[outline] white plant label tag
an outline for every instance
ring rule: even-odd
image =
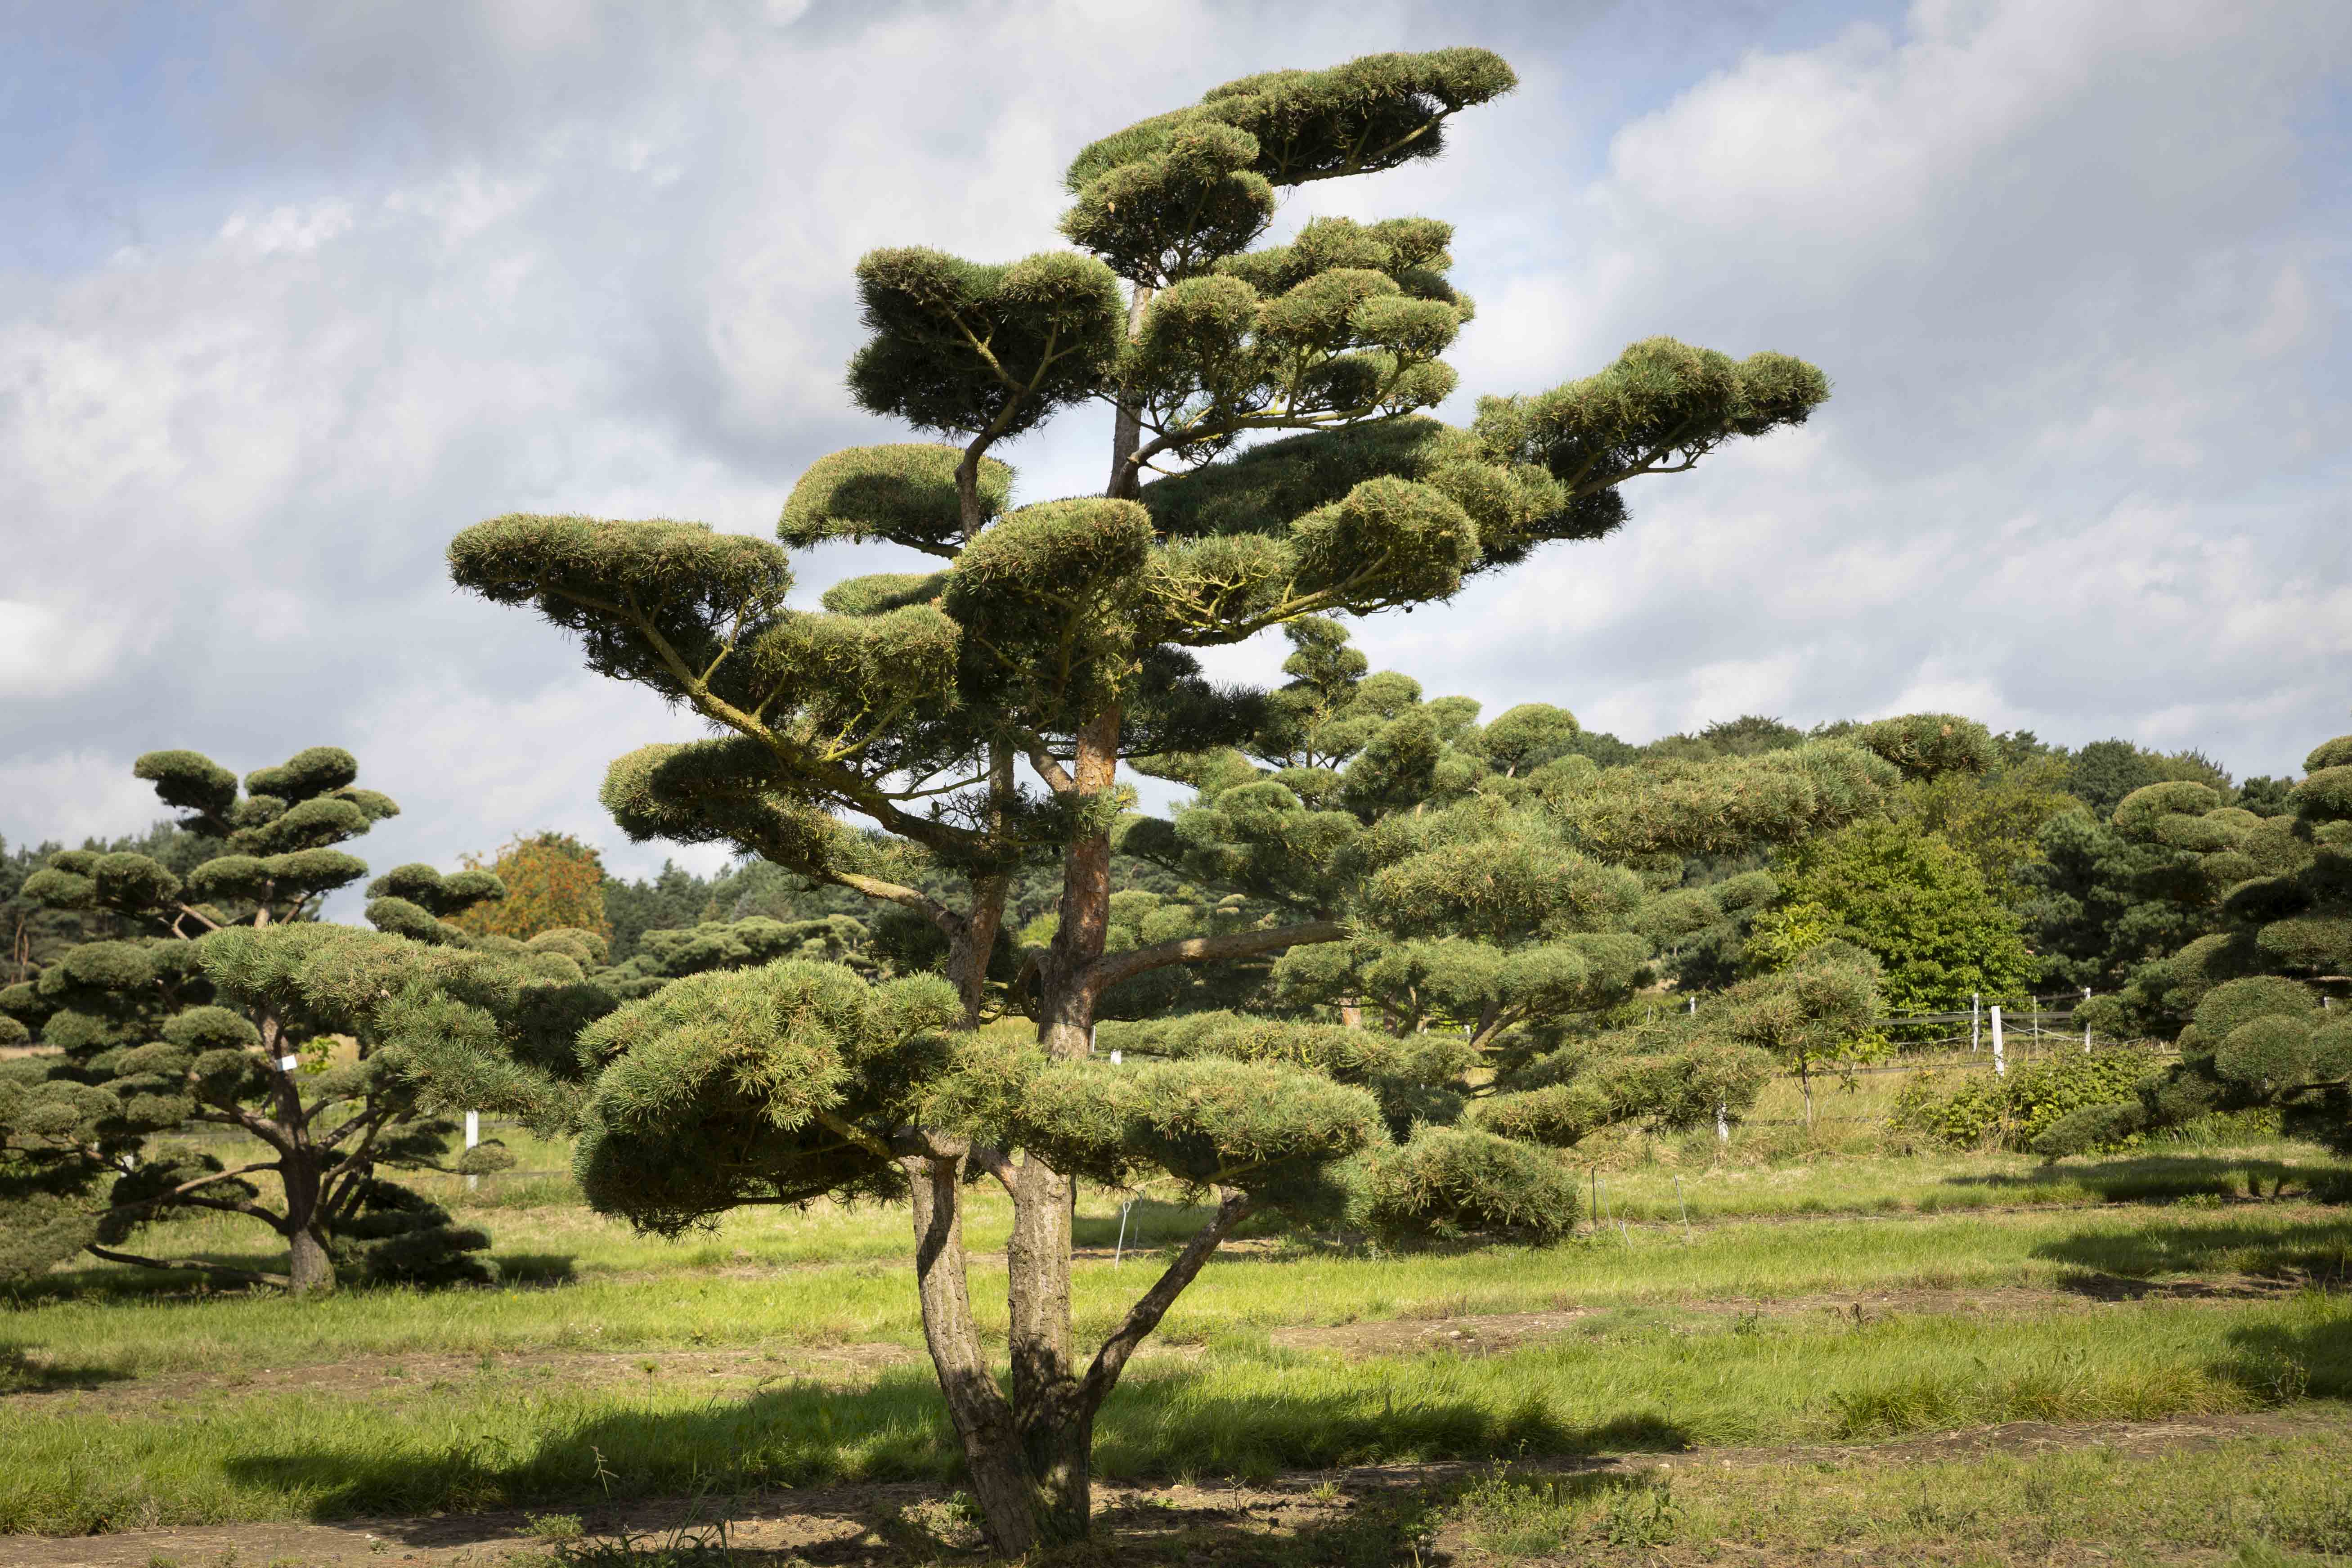
[[[281,1070],[290,1073],[296,1069],[299,1063],[299,1055],[290,1054],[281,1058],[278,1062],[278,1066]]]

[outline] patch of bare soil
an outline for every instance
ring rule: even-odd
[[[7,1372],[31,1386],[0,1394],[0,1413],[37,1409],[139,1410],[175,1402],[289,1391],[346,1396],[383,1395],[491,1379],[509,1387],[541,1382],[568,1385],[650,1385],[668,1391],[683,1384],[711,1393],[737,1393],[772,1382],[849,1383],[914,1357],[908,1348],[886,1342],[682,1351],[373,1354],[327,1363],[113,1382],[102,1373],[78,1375],[70,1369],[47,1370],[38,1356],[17,1357]]]
[[[943,1487],[905,1482],[778,1491],[729,1500],[655,1500],[580,1512],[588,1541],[660,1544],[698,1538],[714,1543],[722,1520],[726,1544],[746,1558],[857,1568],[893,1568],[961,1555],[971,1561],[976,1536]],[[142,1531],[85,1538],[0,1537],[0,1562],[29,1568],[224,1568],[399,1563],[436,1568],[544,1561],[551,1550],[522,1510],[473,1514],[352,1521],[329,1524],[247,1524]],[[2020,1423],[1868,1444],[1730,1447],[1689,1452],[1516,1460],[1519,1473],[1634,1474],[1700,1468],[1883,1465],[1935,1462],[1991,1452],[2029,1453],[2104,1447],[2131,1457],[2158,1457],[2251,1437],[2290,1439],[2352,1426],[2352,1411],[2330,1403],[2296,1409],[2138,1423]],[[1169,1560],[1154,1546],[1186,1539],[1214,1558],[1220,1537],[1238,1542],[1335,1528],[1369,1505],[1446,1487],[1491,1468],[1489,1462],[1452,1462],[1304,1473],[1254,1486],[1097,1487],[1097,1561],[1119,1562],[1122,1545],[1154,1561]],[[1427,1564],[1462,1561],[1442,1538],[1421,1556]]]
[[[2085,1273],[2051,1288],[2003,1287],[1971,1289],[1907,1289],[1848,1295],[1663,1302],[1654,1305],[1564,1307],[1552,1311],[1383,1320],[1273,1330],[1271,1342],[1286,1348],[1338,1350],[1349,1360],[1432,1352],[1486,1355],[1569,1335],[1598,1320],[1636,1314],[1669,1324],[1678,1319],[1800,1322],[1829,1317],[1862,1325],[1890,1316],[2023,1315],[2071,1310],[2094,1311],[2120,1304],[2154,1300],[2232,1306],[2281,1299],[2303,1288],[2299,1280],[2239,1276],[2150,1281]]]

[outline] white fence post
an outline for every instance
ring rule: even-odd
[[[1972,993],[1971,1003],[1971,1021],[1970,1047],[1972,1055],[1980,1049],[1982,1019],[1981,993]]]
[[[471,1151],[480,1143],[479,1111],[468,1110],[465,1114],[464,1137],[466,1149]],[[470,1173],[466,1176],[466,1186],[468,1191],[477,1190],[478,1184],[478,1176]]]
[[[2093,1050],[2092,1031],[2091,1024],[2086,1016],[2084,1026],[2084,1054],[2091,1054]],[[2086,986],[2084,990],[2084,1000],[2086,1005],[2092,998],[2092,989]]]
[[[2002,1012],[2000,1005],[1996,1004],[1990,1008],[1991,1043],[1994,1068],[1997,1076],[2006,1077],[2005,1046]]]

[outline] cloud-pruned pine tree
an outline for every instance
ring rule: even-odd
[[[182,877],[140,853],[61,852],[26,883],[25,893],[59,909],[104,911],[141,935],[74,946],[32,980],[0,992],[0,1011],[58,1052],[10,1064],[0,1082],[0,1208],[6,1215],[0,1269],[29,1277],[78,1252],[152,1268],[196,1268],[310,1293],[331,1289],[338,1277],[427,1281],[488,1278],[482,1233],[454,1226],[446,1212],[376,1174],[380,1169],[439,1167],[455,1124],[431,1113],[399,1054],[382,1049],[387,1007],[419,984],[438,944],[455,933],[437,919],[501,892],[494,878],[475,872],[443,880],[427,867],[404,867],[380,880],[375,910],[427,935],[427,941],[318,922],[320,902],[366,875],[366,865],[339,847],[398,809],[385,795],[359,787],[350,752],[319,746],[244,779],[192,751],[149,752],[134,765],[191,831],[223,849]],[[138,1256],[121,1247],[142,1226],[190,1209],[247,1215],[285,1238],[289,1262],[283,1275]],[[261,1144],[260,1155],[236,1165],[171,1143],[170,1133],[196,1126],[236,1130]],[[509,1019],[519,1016],[526,976],[509,962],[500,984]],[[350,1038],[351,1059],[339,1061],[337,1036]],[[247,1178],[275,1176],[275,1195]]]
[[[648,930],[640,934],[635,953],[620,964],[593,971],[594,978],[626,1000],[651,994],[674,979],[715,971],[753,967],[792,958],[842,963],[866,973],[875,969],[875,962],[866,952],[870,935],[863,923],[845,914],[790,921],[753,914],[730,921],[703,921],[692,927]]]
[[[1806,841],[1895,807],[1905,779],[1981,769],[1990,742],[1980,726],[1946,715],[1914,715],[1780,749],[1602,770],[1575,748],[1580,727],[1566,709],[1525,703],[1482,727],[1469,698],[1423,699],[1418,683],[1394,671],[1373,673],[1337,624],[1308,616],[1284,628],[1295,647],[1258,732],[1232,749],[1140,760],[1139,766],[1196,789],[1172,818],[1129,821],[1119,844],[1198,884],[1347,931],[1333,942],[1294,945],[1275,963],[1262,1003],[1288,1016],[1337,1026],[1304,1031],[1224,1012],[1103,1026],[1097,1041],[1138,1056],[1268,1058],[1305,1051],[1321,1070],[1377,1094],[1395,1143],[1371,1148],[1345,1173],[1358,1222],[1384,1232],[1560,1234],[1576,1216],[1563,1166],[1545,1153],[1628,1121],[1685,1126],[1746,1110],[1779,1058],[1801,1069],[1864,1033],[1880,1008],[1874,960],[1843,942],[1717,995],[1650,1001],[1628,1025],[1628,1004],[1659,981],[1657,957],[1686,934],[1753,915],[1780,893],[1768,871],[1693,883],[1695,864]]]
[[[2120,994],[2088,1003],[2096,1027],[2178,1036],[2180,1062],[2143,1082],[2131,1102],[2084,1109],[2059,1121],[2035,1141],[2036,1151],[2054,1156],[2094,1148],[2149,1129],[2179,1124],[2216,1109],[2273,1106],[2289,1131],[2352,1151],[2352,734],[2320,743],[2305,759],[2306,775],[2284,795],[2289,812],[2265,816],[2229,804],[2211,784],[2180,779],[2140,787],[2124,797],[2113,814],[2114,827],[2128,839],[2180,852],[2191,865],[2172,882],[2184,904],[2217,903],[2222,928],[2136,972]]]
[[[1427,416],[1456,385],[1443,355],[1474,311],[1450,279],[1452,228],[1431,217],[1314,220],[1284,244],[1263,245],[1283,188],[1391,169],[1440,153],[1451,117],[1511,89],[1510,68],[1486,50],[1451,49],[1248,78],[1087,146],[1068,168],[1067,248],[996,265],[917,247],[875,250],[856,269],[868,340],[849,368],[857,404],[947,440],[852,449],[816,463],[784,503],[777,545],[685,522],[510,515],[464,531],[449,551],[455,580],[492,601],[529,606],[582,639],[591,668],[650,687],[713,724],[719,739],[639,750],[612,766],[603,798],[633,837],[723,843],[928,921],[946,947],[943,973],[869,987],[844,968],[796,963],[688,977],[597,1026],[578,1160],[593,1199],[658,1229],[683,1226],[734,1204],[863,1192],[912,1194],[923,1321],[992,1546],[1008,1554],[1087,1533],[1093,1418],[1133,1352],[1234,1226],[1259,1208],[1326,1193],[1328,1169],[1386,1135],[1375,1097],[1303,1066],[1191,1058],[1111,1069],[1088,1056],[1094,1017],[1112,989],[1164,967],[1260,956],[1346,933],[1326,918],[1111,949],[1111,832],[1126,801],[1122,761],[1224,746],[1255,730],[1263,700],[1205,680],[1192,654],[1301,617],[1435,603],[1551,542],[1599,539],[1622,524],[1625,481],[1688,468],[1728,442],[1801,422],[1827,395],[1818,369],[1774,353],[1738,360],[1662,338],[1635,344],[1599,374],[1534,395],[1484,398],[1466,426]],[[1069,1306],[1071,1178],[1127,1178],[1150,1168],[1215,1195],[1216,1214],[1088,1361],[1076,1355]],[[977,1032],[1013,877],[1047,861],[1062,868],[1058,917],[1020,993],[1038,1020],[1032,1047]],[[967,1300],[959,1206],[968,1174],[997,1180],[1012,1196],[1010,1389],[992,1377]],[[995,447],[1090,403],[1113,416],[1103,493],[1018,504]],[[931,558],[926,569],[836,583],[815,612],[789,608],[790,552],[836,539],[887,542]]]

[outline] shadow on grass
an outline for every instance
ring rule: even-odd
[[[427,1450],[391,1448],[367,1431],[305,1451],[239,1455],[224,1465],[236,1481],[303,1498],[313,1519],[589,1505],[697,1495],[743,1495],[782,1489],[905,1482],[955,1483],[961,1475],[961,1456],[929,1368],[898,1367],[856,1391],[796,1384],[682,1412],[609,1410],[541,1432],[527,1449],[481,1436]],[[1427,1392],[1405,1399],[1370,1390],[1261,1395],[1213,1394],[1201,1374],[1172,1370],[1121,1386],[1097,1423],[1096,1472],[1107,1479],[1230,1478],[1261,1480],[1285,1471],[1365,1464],[1685,1448],[1692,1434],[1654,1415],[1580,1427],[1561,1424],[1536,1399],[1510,1408]]]
[[[2352,1170],[2267,1159],[2179,1155],[2117,1158],[2088,1163],[2051,1163],[2029,1173],[1977,1174],[1948,1178],[1947,1186],[1996,1190],[2045,1189],[2058,1183],[2087,1188],[2106,1202],[2155,1204],[2174,1203],[2202,1198],[2231,1200],[2300,1196],[2322,1203],[2352,1203]]]
[[[0,1305],[28,1307],[70,1301],[162,1306],[249,1296],[277,1296],[283,1291],[279,1286],[249,1284],[230,1277],[95,1263],[86,1267],[55,1271],[30,1280],[11,1282],[0,1294]],[[494,1253],[501,1276],[497,1288],[551,1288],[577,1282],[575,1261],[570,1255],[548,1253]],[[255,1272],[282,1271],[284,1256],[213,1251],[188,1255],[190,1259]],[[338,1289],[346,1293],[389,1289],[462,1290],[485,1288],[464,1284],[416,1287],[400,1284],[345,1283]]]
[[[493,1252],[492,1258],[498,1268],[502,1284],[511,1286],[557,1286],[574,1282],[578,1277],[573,1258],[567,1254]]]
[[[0,1344],[0,1396],[23,1393],[42,1393],[96,1388],[104,1384],[131,1381],[135,1373],[100,1366],[66,1364],[31,1356],[18,1347]]]
[[[2265,1322],[2232,1330],[2228,1337],[2237,1355],[2222,1371],[2265,1403],[2287,1404],[2302,1398],[2352,1399],[2352,1316],[2339,1311],[2323,1316],[2315,1311],[2306,1322]]]
[[[692,1499],[583,1507],[575,1515],[582,1532],[553,1552],[551,1562],[575,1568],[937,1568],[941,1563],[998,1563],[983,1549],[967,1496],[919,1483],[751,1496],[706,1492]],[[1433,1568],[1458,1561],[1429,1541],[1444,1510],[1462,1492],[1459,1478],[1347,1491],[1340,1500],[1292,1485],[1275,1496],[1215,1492],[1097,1500],[1090,1542],[1039,1552],[1024,1560],[1032,1568],[1107,1568],[1110,1565],[1216,1563],[1234,1568],[1384,1568],[1408,1560]],[[514,1549],[533,1532],[528,1515],[508,1514],[373,1522],[371,1533],[389,1543],[424,1550]],[[762,1522],[788,1519],[792,1544],[777,1542]],[[1299,1505],[1279,1534],[1271,1530],[1281,1500]]]
[[[70,1300],[121,1300],[142,1303],[194,1300],[254,1292],[274,1293],[278,1287],[251,1285],[226,1276],[212,1276],[187,1270],[162,1270],[91,1261],[69,1269],[59,1269],[28,1280],[12,1282],[0,1299],[16,1307]],[[248,1272],[283,1274],[288,1264],[285,1253],[205,1251],[184,1255],[187,1259]]]
[[[2074,1266],[2084,1275],[2061,1280],[2062,1288],[2113,1299],[2163,1294],[2173,1296],[2274,1294],[2265,1291],[2158,1283],[2159,1276],[2229,1273],[2273,1281],[2283,1286],[2313,1285],[2337,1290],[2352,1285],[2352,1216],[2290,1225],[2219,1218],[2209,1224],[2156,1224],[2130,1229],[2089,1230],[2036,1246],[2032,1256]]]

